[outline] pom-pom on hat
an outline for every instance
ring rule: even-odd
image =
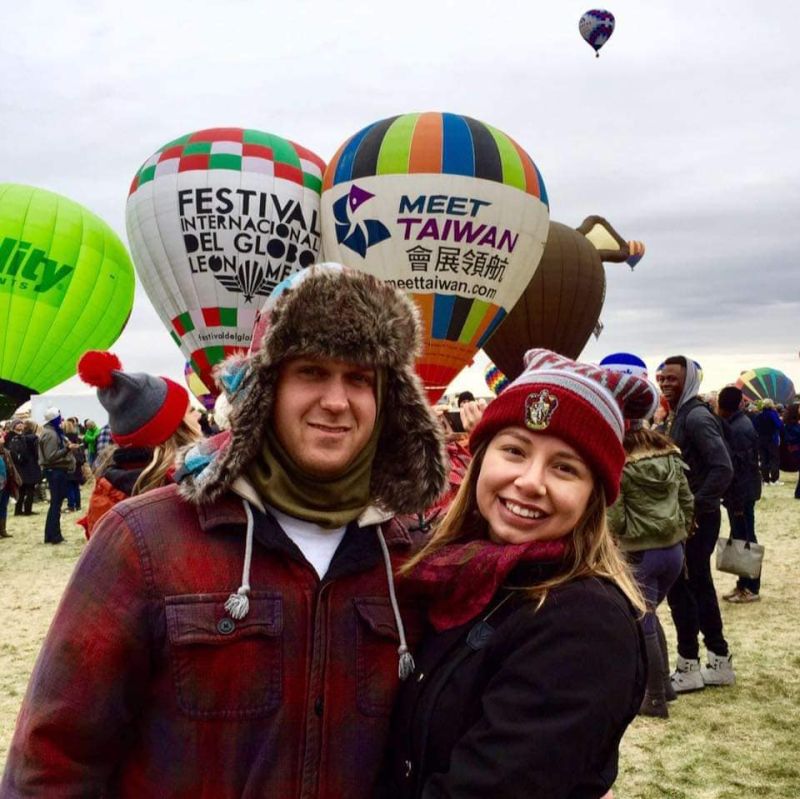
[[[613,503],[619,492],[619,483],[626,456],[622,443],[625,428],[624,415],[640,419],[656,404],[657,394],[655,387],[642,377],[612,372],[592,365],[579,363],[545,349],[532,349],[525,354],[525,370],[490,404],[470,436],[470,447],[473,454],[479,446],[507,427],[520,426],[532,431],[553,435],[565,441],[579,453],[602,483],[607,504]]]
[[[97,388],[98,399],[109,414],[109,424],[113,441],[121,447],[154,447],[163,443],[175,433],[186,413],[189,403],[188,391],[168,378],[154,376],[146,373],[125,373],[116,354],[102,351],[87,351],[78,362],[78,373],[83,381]]]

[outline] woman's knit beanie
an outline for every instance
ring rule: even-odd
[[[117,356],[112,353],[103,351],[87,351],[78,362],[78,373],[83,381],[97,388],[98,399],[109,415],[109,425],[113,441],[121,447],[154,447],[163,443],[176,432],[187,411],[189,398],[187,390],[170,379],[143,373],[125,373]]]
[[[479,445],[507,427],[519,426],[558,437],[574,448],[588,464],[603,485],[607,504],[613,503],[619,492],[619,483],[626,456],[622,443],[624,435],[624,416],[642,414],[655,406],[657,395],[655,387],[645,379],[635,375],[610,371],[596,366],[577,362],[545,349],[532,349],[524,357],[525,369],[488,407],[470,436],[470,447],[473,453]]]

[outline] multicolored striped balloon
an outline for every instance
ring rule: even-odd
[[[582,37],[595,51],[597,57],[599,57],[599,51],[612,35],[615,27],[615,19],[612,13],[603,9],[592,9],[583,14],[579,22],[579,30]]]
[[[754,402],[768,398],[779,404],[787,405],[791,403],[796,395],[794,384],[786,374],[779,370],[767,367],[748,370],[741,373],[736,383],[747,399]]]
[[[194,370],[190,362],[187,361],[184,368],[184,378],[187,386],[193,395],[199,400],[206,410],[212,411],[214,408],[216,397],[201,379]]]
[[[188,134],[161,147],[137,171],[130,190],[126,212],[128,235],[135,264],[145,290],[170,333],[206,386],[213,387],[212,368],[230,354],[248,350],[257,309],[277,284],[292,273],[316,261],[320,250],[319,205],[324,161],[306,148],[268,132],[239,128],[215,128]]]
[[[631,353],[619,352],[607,356],[602,359],[599,365],[609,370],[625,374],[629,374],[644,378],[648,378],[648,371],[646,363],[638,356]]]
[[[482,122],[456,114],[432,112],[398,116],[376,122],[355,134],[342,145],[325,171],[322,196],[322,233],[325,258],[372,273],[407,292],[418,304],[424,321],[424,352],[417,367],[432,402],[439,398],[452,380],[490,336],[525,289],[537,267],[547,237],[549,210],[545,184],[531,157],[506,134]]]
[[[498,397],[510,383],[508,377],[493,363],[489,362],[484,374],[486,383],[489,389]]]
[[[646,248],[642,241],[627,241],[630,255],[625,262],[631,267],[632,271],[645,255]]]

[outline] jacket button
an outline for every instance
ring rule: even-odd
[[[413,768],[411,760],[406,759],[404,762],[404,778],[410,778],[412,773]]]
[[[235,624],[233,620],[226,617],[219,620],[217,624],[217,629],[220,634],[225,635],[231,634],[235,629]]]
[[[317,716],[320,717],[323,715],[324,702],[322,697],[318,697],[314,704],[314,710]]]
[[[420,683],[424,680],[425,675],[424,672],[420,672],[417,677],[417,682]]]

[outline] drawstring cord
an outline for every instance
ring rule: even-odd
[[[248,501],[242,500],[247,520],[246,547],[242,578],[242,583],[236,592],[230,595],[224,605],[225,609],[231,617],[236,620],[243,619],[249,612],[250,573],[252,554],[254,523],[252,510]]]
[[[407,645],[404,628],[396,596],[392,567],[388,548],[381,528],[378,525],[377,530],[386,568],[390,601],[394,615],[400,642],[398,649],[399,660],[398,669],[398,676],[401,681],[405,681],[415,670],[415,663]]]

